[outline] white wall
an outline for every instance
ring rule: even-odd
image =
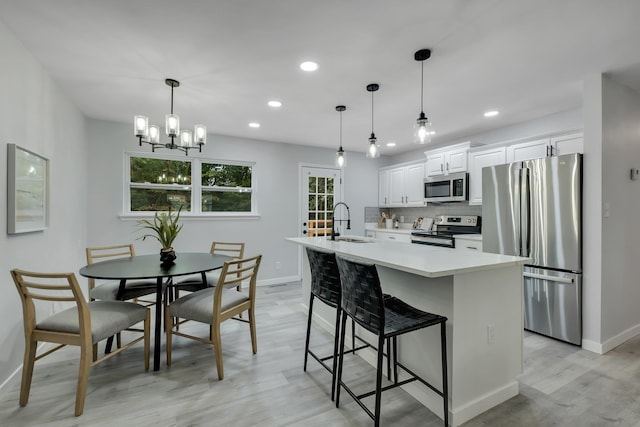
[[[3,229],[0,233],[0,318],[0,385],[21,365],[24,346],[22,311],[19,297],[8,271],[13,268],[31,269],[41,271],[76,272],[84,263],[84,248],[86,244],[86,149],[83,117],[59,90],[40,65],[4,25],[0,23],[0,103],[0,196],[3,205],[0,211],[0,224]],[[6,214],[7,186],[6,179],[7,143],[14,143],[48,158],[50,162],[50,213],[49,228],[44,231],[10,236],[6,234]],[[54,310],[50,305],[45,311]]]
[[[333,166],[335,150],[229,137],[210,134],[203,153],[192,152],[188,155],[214,159],[256,161],[254,172],[257,177],[257,190],[259,219],[185,219],[184,227],[174,245],[177,251],[207,251],[212,240],[247,242],[246,255],[261,253],[263,257],[259,279],[263,283],[277,283],[299,277],[298,246],[284,241],[285,237],[297,236],[301,229],[298,217],[298,176],[300,163]],[[99,245],[134,241],[138,255],[159,252],[157,242],[148,240],[143,242],[135,239],[140,236],[136,220],[121,220],[124,158],[124,152],[150,152],[150,147],[138,147],[130,125],[96,120],[87,120],[89,152],[89,211],[88,245]],[[348,153],[348,164],[344,174],[344,200],[350,207],[353,233],[364,235],[364,207],[377,204],[377,171],[381,161],[366,159],[364,153]],[[183,152],[162,150],[166,154],[184,156]],[[275,262],[281,262],[281,270],[275,270]]]
[[[602,286],[602,178],[603,169],[602,154],[603,149],[602,140],[602,76],[598,74],[585,79],[583,86],[584,128],[583,183],[583,298],[582,302],[583,310],[583,347],[602,354],[601,341],[602,306],[601,302]]]
[[[638,216],[640,212],[640,181],[630,181],[630,169],[640,167],[640,94],[604,76],[602,82],[602,203],[610,205],[610,215],[602,218],[602,321],[602,342],[606,345],[615,343],[626,336],[640,333],[640,249],[640,227],[636,226]]]

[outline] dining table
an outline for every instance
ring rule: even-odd
[[[173,285],[173,277],[197,274],[201,274],[203,283],[206,284],[206,272],[222,268],[226,261],[231,261],[233,257],[225,255],[206,253],[177,253],[177,257],[173,263],[167,264],[161,264],[158,254],[152,255],[142,255],[109,260],[86,265],[79,270],[79,274],[85,277],[97,279],[116,280],[120,282],[116,299],[121,299],[127,280],[156,279],[156,296],[154,354],[154,371],[158,371],[160,363],[162,312],[162,301],[164,290]]]

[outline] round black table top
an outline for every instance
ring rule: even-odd
[[[142,255],[99,262],[84,266],[79,270],[79,274],[85,277],[100,279],[145,279],[163,277],[171,277],[199,273],[221,268],[225,262],[234,259],[230,256],[206,253],[176,253],[177,257],[173,264],[166,266],[160,263],[160,254],[150,255]]]

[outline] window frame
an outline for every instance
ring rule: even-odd
[[[191,182],[189,186],[191,193],[191,212],[181,211],[181,218],[250,218],[259,216],[257,200],[256,162],[218,159],[195,156],[190,156],[183,158],[165,154],[157,153],[125,152],[124,162],[123,196],[121,217],[140,218],[153,217],[156,211],[131,211],[131,188],[170,188],[171,184],[143,184],[131,182],[131,158],[142,158],[191,162]],[[214,187],[202,186],[201,172],[203,163],[214,164],[222,164],[251,167],[251,211],[216,212],[202,211],[202,191],[210,190]],[[216,190],[225,191],[234,191],[221,188]]]

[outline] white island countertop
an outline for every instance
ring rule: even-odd
[[[366,242],[331,241],[328,237],[311,237],[287,238],[286,240],[303,245],[331,251],[342,255],[351,256],[366,260],[379,265],[417,275],[431,278],[449,276],[456,274],[500,268],[510,265],[521,265],[527,263],[531,259],[521,257],[469,251],[462,253],[451,248],[405,243],[389,242],[363,238],[358,236],[341,236],[341,238],[350,237]]]

